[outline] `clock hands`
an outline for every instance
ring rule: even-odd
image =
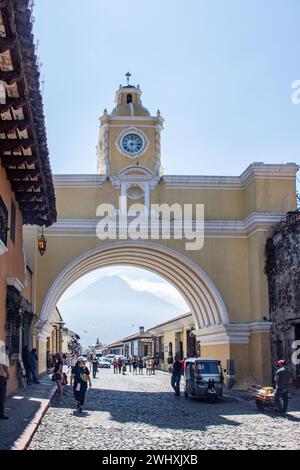
[[[129,134],[125,136],[123,140],[123,148],[128,152],[133,154],[138,152],[139,151],[140,151],[143,146],[143,143],[138,135],[133,134]]]

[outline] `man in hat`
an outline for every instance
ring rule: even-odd
[[[8,418],[4,413],[4,407],[6,398],[7,388],[7,382],[9,379],[9,364],[8,351],[3,344],[0,349],[0,419],[8,419]]]
[[[292,382],[292,377],[290,372],[286,366],[285,360],[280,360],[276,362],[277,369],[275,375],[276,390],[275,395],[275,403],[278,409],[281,414],[286,414],[288,409],[288,396],[289,386]],[[283,400],[283,405],[282,403]]]
[[[90,377],[90,372],[86,365],[86,359],[82,356],[77,357],[77,364],[72,368],[71,383],[71,387],[74,382],[74,396],[77,403],[77,408],[79,412],[82,412],[85,399],[85,395],[87,390],[88,384],[91,389],[92,385]]]

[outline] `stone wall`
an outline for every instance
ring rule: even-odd
[[[300,212],[296,211],[288,214],[286,221],[276,227],[272,236],[267,240],[266,251],[266,273],[268,277],[269,287],[270,320],[274,322],[272,329],[271,340],[271,345],[273,364],[278,359],[285,358],[293,372],[295,378],[300,382],[300,367],[292,363],[292,355],[294,351],[292,344],[295,340],[300,339]]]

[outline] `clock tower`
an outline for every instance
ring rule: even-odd
[[[131,75],[127,73],[127,85],[123,86],[121,85],[116,93],[115,102],[115,106],[110,115],[105,109],[100,121],[100,128],[98,145],[97,149],[98,167],[98,173],[107,176],[113,180],[117,179],[125,171],[130,169],[143,170],[149,175],[158,178],[162,175],[161,158],[161,132],[163,128],[163,119],[158,111],[156,116],[152,116],[148,110],[142,105],[141,97],[142,93],[140,87],[131,85],[129,81]]]

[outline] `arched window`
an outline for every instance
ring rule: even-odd
[[[127,104],[132,103],[132,94],[127,94]]]

